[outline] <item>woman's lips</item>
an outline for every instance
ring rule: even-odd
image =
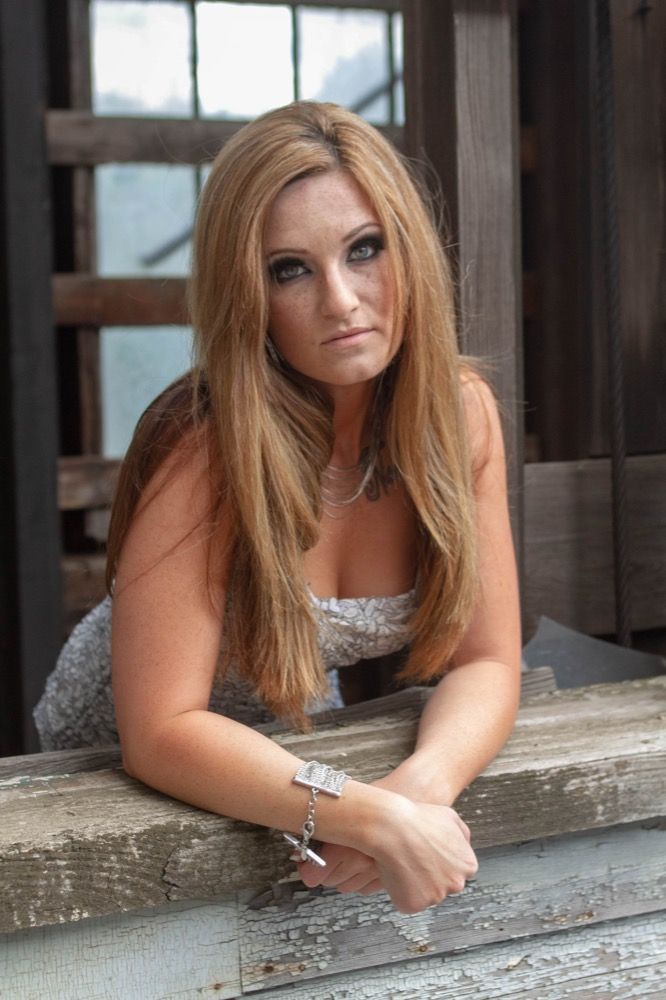
[[[331,338],[324,342],[325,346],[334,346],[338,345],[341,347],[354,345],[364,339],[364,337],[372,332],[372,328],[353,328],[347,331],[342,331]]]

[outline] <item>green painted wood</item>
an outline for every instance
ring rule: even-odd
[[[418,959],[325,978],[298,986],[293,985],[254,993],[254,1000],[406,1000],[664,1000],[666,978],[666,913],[661,913],[609,922],[598,926],[490,946],[455,955]]]
[[[183,903],[66,924],[31,929],[0,937],[0,999],[5,1000],[167,1000],[198,1000],[208,996],[226,1000],[240,995],[236,905],[234,896],[213,901]]]
[[[242,980],[245,992],[290,984],[299,986],[306,981],[354,970],[361,976],[372,966],[384,966],[423,956],[444,955],[516,939],[556,933],[617,918],[659,911],[666,906],[666,823],[648,828],[629,826],[524,843],[479,851],[479,873],[463,892],[414,917],[396,912],[385,892],[374,896],[343,895],[331,889],[302,890],[257,910],[246,907],[248,894],[241,894],[239,917]]]

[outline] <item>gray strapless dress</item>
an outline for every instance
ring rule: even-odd
[[[107,597],[77,625],[63,649],[54,670],[48,678],[43,695],[33,712],[43,751],[114,744],[118,742],[111,686],[111,598]],[[398,596],[342,599],[312,597],[319,619],[319,645],[329,681],[329,695],[308,707],[309,713],[343,706],[337,668],[351,665],[362,659],[382,656],[400,650],[407,644],[410,618],[416,607],[415,590]],[[209,709],[249,725],[257,725],[274,719],[250,684],[233,671],[229,671],[222,683],[216,681],[211,694]]]

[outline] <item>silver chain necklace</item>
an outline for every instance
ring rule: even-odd
[[[321,490],[322,500],[331,506],[344,507],[352,505],[365,491],[375,471],[378,449],[365,447],[362,451],[358,462],[351,466],[341,467],[329,464],[323,471],[321,481]]]

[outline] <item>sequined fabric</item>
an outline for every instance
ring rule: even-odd
[[[103,746],[118,742],[111,686],[111,600],[109,596],[77,625],[63,649],[33,714],[43,751],[89,746]],[[409,619],[416,606],[415,592],[396,596],[344,599],[312,597],[319,623],[319,645],[330,683],[329,696],[308,707],[309,713],[343,706],[337,668],[351,665],[361,659],[381,656],[402,649],[407,644]],[[233,671],[229,671],[222,682],[215,682],[208,709],[249,725],[272,721],[274,717],[257,696],[250,684]]]

